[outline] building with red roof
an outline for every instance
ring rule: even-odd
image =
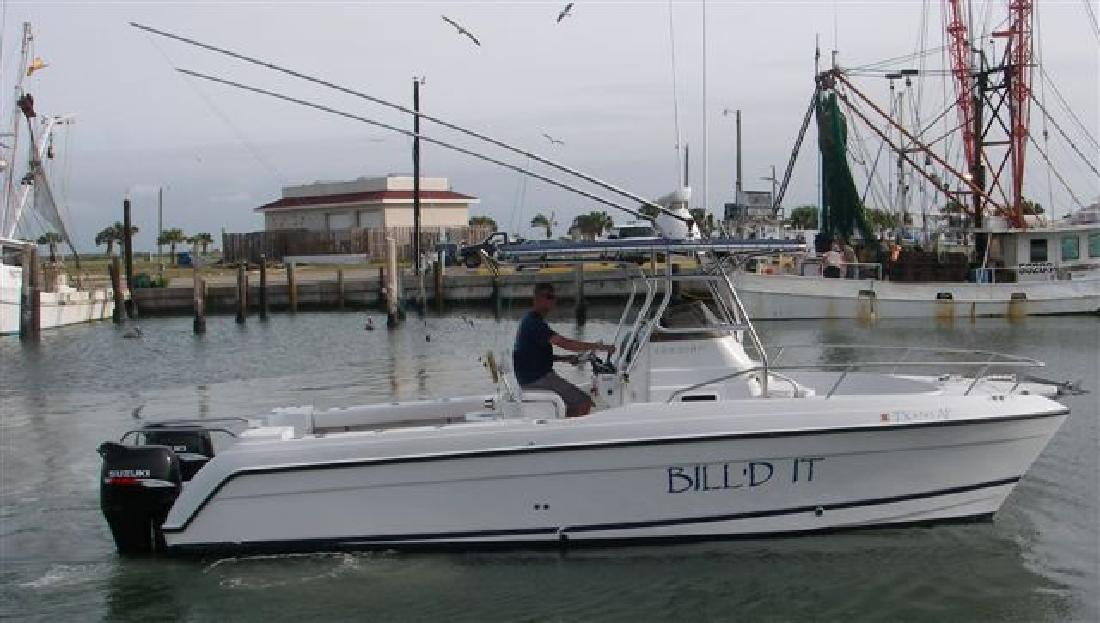
[[[358,228],[413,227],[413,177],[408,175],[389,175],[384,177],[362,177],[355,180],[331,182],[326,181],[303,185],[283,187],[280,199],[254,209],[265,216],[265,231],[296,230],[328,231]],[[470,205],[480,203],[476,197],[456,192],[451,189],[447,177],[420,177],[421,225],[423,229],[462,227],[468,224]]]

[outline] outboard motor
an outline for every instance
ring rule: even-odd
[[[118,550],[122,554],[141,554],[163,550],[165,546],[160,528],[182,488],[181,461],[172,448],[161,445],[130,446],[106,441],[97,449],[103,460],[101,475],[101,508],[109,525]]]
[[[161,445],[172,449],[179,459],[182,479],[185,483],[214,456],[214,450],[210,430],[202,427],[181,425],[149,423],[140,430],[144,443],[148,445]]]

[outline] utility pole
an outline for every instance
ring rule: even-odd
[[[158,188],[158,206],[157,229],[157,256],[158,262],[163,262],[162,251],[161,236],[163,232],[163,186]]]
[[[740,202],[741,193],[743,189],[742,184],[742,146],[741,123],[741,111],[738,109],[735,114],[736,134],[736,166],[735,197],[735,204]]]
[[[414,270],[416,275],[420,275],[420,240],[421,218],[420,187],[420,139],[419,90],[423,81],[423,77],[413,77],[413,108],[414,112],[413,125],[414,134],[412,151],[413,165],[413,242]]]

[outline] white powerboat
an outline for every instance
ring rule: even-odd
[[[331,409],[287,408],[248,420],[180,420],[150,424],[102,446],[102,507],[120,552],[280,551],[343,548],[534,546],[796,534],[989,517],[997,511],[1064,421],[1069,410],[1054,399],[1060,387],[1014,375],[1011,370],[1043,365],[1028,358],[982,352],[871,348],[872,361],[839,358],[818,344],[806,362],[790,359],[799,349],[764,349],[728,276],[728,257],[778,250],[764,241],[729,243],[680,241],[674,249],[707,258],[698,274],[645,274],[636,266],[624,266],[633,289],[617,328],[617,354],[606,361],[587,355],[595,409],[590,416],[566,419],[563,402],[553,393],[519,390],[506,367],[487,356],[495,394]],[[691,302],[679,300],[679,288],[689,282],[711,296]],[[570,248],[531,251],[566,258]]]

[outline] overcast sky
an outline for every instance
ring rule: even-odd
[[[163,2],[6,2],[3,26],[3,92],[12,85],[21,22],[33,22],[37,54],[50,64],[30,86],[42,113],[77,113],[79,122],[58,139],[54,184],[67,202],[79,248],[89,249],[94,232],[121,216],[121,196],[131,190],[142,249],[153,243],[156,187],[165,186],[166,224],[192,232],[247,231],[263,228],[252,208],[278,197],[282,185],[410,171],[409,139],[346,120],[179,76],[171,67],[187,67],[286,92],[399,125],[410,125],[402,114],[135,30],[126,24],[133,20],[250,54],[386,98],[410,104],[412,76],[427,76],[421,99],[425,112],[468,125],[558,159],[650,197],[673,191],[677,182],[668,2],[576,2],[570,18],[554,23],[564,2],[390,3]],[[723,109],[742,108],[746,188],[764,188],[772,164],[782,173],[812,89],[814,39],[819,34],[825,53],[836,45],[841,66],[856,67],[919,50],[922,18],[926,14],[925,48],[943,45],[939,1],[822,2],[710,2],[706,3],[710,206],[717,211],[733,196],[734,125]],[[518,175],[432,146],[423,147],[424,173],[449,177],[455,190],[482,198],[476,209],[523,233],[534,213],[554,211],[563,226],[577,213],[600,207],[536,181],[521,184]],[[1100,136],[1100,48],[1084,1],[1038,3],[1044,68],[1094,137]],[[691,147],[691,183],[698,199],[703,196],[702,3],[673,3],[681,132]],[[1051,127],[1051,153],[1062,175],[1086,204],[1100,194],[1100,180],[1056,141]],[[817,191],[812,128],[785,204],[813,203]],[[1061,185],[1036,168],[1028,180],[1027,194],[1062,211],[1071,203]],[[925,120],[938,115],[942,88],[938,81],[926,92]],[[478,48],[439,19],[442,13],[461,23],[482,41]],[[887,80],[863,77],[860,83],[870,95],[886,100]],[[1003,18],[1005,2],[990,6],[990,27]],[[1100,155],[1081,139],[1078,146],[1096,163]],[[975,2],[976,22],[985,23],[985,2]],[[554,146],[540,136],[545,132],[565,142]],[[938,52],[929,57],[927,67],[942,66]],[[1061,113],[1058,121],[1072,134],[1072,123]],[[425,134],[444,136],[430,124],[424,124]],[[1049,92],[1048,107],[1059,113]]]

